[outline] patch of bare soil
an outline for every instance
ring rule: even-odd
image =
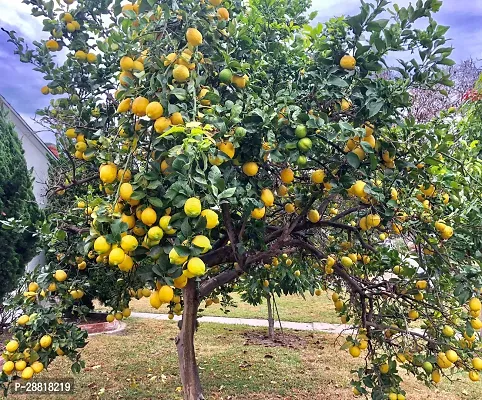
[[[242,334],[245,339],[244,345],[259,345],[267,347],[274,347],[301,348],[305,348],[307,344],[306,340],[303,338],[294,334],[288,333],[276,333],[273,339],[270,339],[268,336],[258,332],[246,332]]]

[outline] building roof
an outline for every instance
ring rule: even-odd
[[[4,104],[10,112],[16,116],[24,126],[30,134],[30,138],[43,148],[47,153],[50,156],[54,158],[58,158],[58,152],[56,155],[52,150],[52,149],[48,147],[46,143],[42,141],[36,133],[21,116],[5,98],[0,94],[0,103]]]

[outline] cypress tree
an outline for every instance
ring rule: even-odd
[[[0,299],[15,288],[18,279],[25,272],[25,267],[36,253],[36,237],[34,224],[39,220],[41,213],[35,199],[33,192],[31,171],[28,170],[21,143],[15,131],[15,127],[8,119],[6,110],[1,107],[0,112],[0,220],[10,219],[21,220],[22,229],[7,229],[0,227]]]

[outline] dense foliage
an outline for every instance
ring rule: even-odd
[[[10,36],[22,61],[34,63],[49,82],[41,91],[46,94],[67,94],[40,113],[72,158],[71,168],[52,190],[59,195],[80,185],[101,185],[102,192],[92,191],[82,205],[61,218],[68,226],[51,224],[43,233],[62,241],[68,230],[80,233],[83,245],[67,257],[97,257],[89,268],[115,284],[108,321],[129,316],[128,302],[133,296],[148,295],[152,306],[183,315],[177,342],[184,399],[203,399],[193,343],[200,301],[229,289],[240,276],[259,278],[281,291],[286,277],[305,268],[319,270],[320,286],[332,289],[334,305],[342,321],[353,325],[344,348],[357,358],[366,350],[367,364],[353,375],[353,392],[376,399],[405,399],[399,372],[402,368],[430,385],[459,369],[468,370],[470,380],[478,380],[482,359],[478,358],[482,279],[480,275],[480,150],[479,133],[463,127],[478,115],[470,110],[454,118],[453,109],[422,125],[408,117],[412,89],[451,85],[444,67],[453,63],[444,36],[448,28],[437,24],[432,16],[442,5],[438,0],[417,1],[416,6],[389,8],[386,0],[362,3],[359,14],[312,26],[306,13],[309,3],[303,0],[149,1],[121,6],[120,1],[85,1],[58,8],[53,2],[25,0],[53,37],[30,48],[12,31]],[[86,282],[68,266],[51,263],[35,279],[39,286],[14,300],[25,311],[4,356],[9,360],[38,345],[43,366],[66,347],[71,358],[77,359],[75,346],[86,343],[81,333],[65,336],[64,325],[51,317],[82,298]],[[270,281],[261,275],[287,258],[294,260],[289,274],[273,273]],[[395,52],[410,53],[413,58],[398,61],[397,67],[387,65]],[[65,63],[56,66],[54,52],[64,47],[68,53]],[[10,364],[0,378],[7,383],[19,375]],[[37,302],[45,294],[51,308],[46,311]],[[31,365],[20,374],[27,380],[36,372]],[[396,72],[388,78],[381,73],[386,67]],[[43,341],[39,325],[50,333]]]
[[[2,108],[0,112],[0,218],[2,222],[0,226],[0,278],[0,300],[15,288],[18,280],[23,274],[28,263],[36,253],[37,234],[34,227],[41,215],[34,196],[32,186],[32,176],[27,167],[21,143],[18,137],[13,124],[9,121],[7,111]],[[23,229],[15,229],[16,225],[21,225]]]

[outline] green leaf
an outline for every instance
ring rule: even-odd
[[[192,233],[192,229],[190,225],[189,218],[185,218],[182,224],[181,225],[181,231],[185,237],[189,237]]]
[[[131,199],[136,200],[140,200],[147,196],[145,192],[140,192],[134,191],[132,195],[131,194]]]
[[[348,83],[344,80],[338,77],[334,76],[328,80],[328,82],[329,84],[334,86],[341,87],[347,87],[348,85]]]
[[[154,197],[149,197],[148,199],[149,203],[155,207],[160,208],[164,207],[163,206],[163,203],[161,199]]]
[[[230,188],[223,191],[223,192],[219,194],[218,198],[220,199],[229,198],[233,196],[236,190],[236,188]]]
[[[177,245],[179,246],[174,246],[174,248],[178,255],[182,257],[183,256],[189,256],[190,254],[190,248],[185,246],[181,246]]]
[[[348,152],[346,156],[348,164],[354,168],[356,169],[359,168],[360,164],[360,160],[356,154],[352,152]]]

